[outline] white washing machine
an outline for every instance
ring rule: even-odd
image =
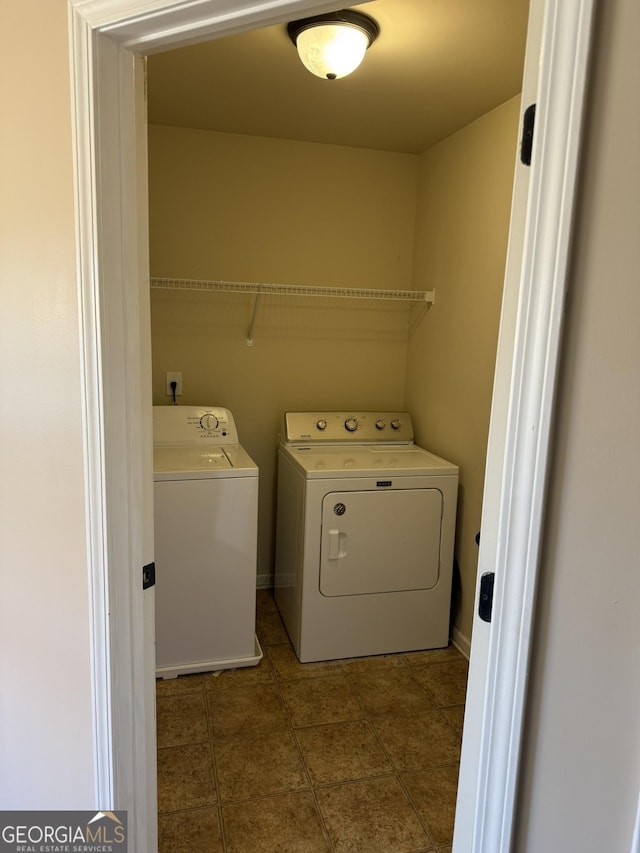
[[[278,458],[277,541],[276,548],[275,599],[299,660],[307,662],[442,647],[448,645],[453,555],[459,468],[415,445],[411,417],[407,412],[309,412],[285,414]]]
[[[261,659],[262,653],[255,634],[256,564],[257,547],[258,468],[240,444],[233,416],[226,408],[179,406],[156,406],[153,410],[154,451],[154,501],[156,588],[156,673],[158,677],[171,678],[182,674],[254,665]]]

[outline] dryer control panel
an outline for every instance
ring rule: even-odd
[[[222,445],[239,443],[238,434],[232,413],[227,408],[196,406],[153,406],[153,417],[154,446]]]
[[[414,439],[411,415],[406,412],[372,412],[344,411],[342,412],[289,412],[284,415],[283,440],[289,443],[333,443],[337,444],[350,443],[366,444],[379,443],[412,443]]]

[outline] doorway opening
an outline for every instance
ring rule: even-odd
[[[445,121],[437,132],[424,120],[412,133],[406,122],[394,143],[380,118],[405,89],[407,70],[400,61],[400,38],[395,45],[399,81],[394,85],[392,67],[377,68],[373,50],[360,74],[386,78],[390,99],[378,95],[373,117],[355,109],[348,127],[338,90],[319,85],[338,101],[302,106],[316,88],[288,44],[284,24],[148,57],[151,281],[177,278],[176,287],[152,287],[153,403],[167,403],[165,373],[178,370],[183,375],[183,405],[226,405],[234,412],[242,441],[259,465],[261,481],[259,587],[273,586],[275,475],[274,454],[284,409],[409,409],[424,447],[461,465],[458,541],[464,613],[456,612],[455,641],[469,655],[485,457],[517,142],[528,3],[521,3],[502,32],[500,45],[485,46],[486,62],[502,64],[498,83],[478,87],[475,105],[457,104],[459,95],[447,84],[448,106],[433,123]],[[384,771],[442,774],[447,815],[452,819],[466,675],[464,658],[452,646],[448,659],[435,652],[418,658],[366,662],[379,681],[356,682],[341,668],[313,669],[316,687],[338,685],[360,709],[368,739],[383,757],[375,768],[349,767],[337,781],[364,784],[360,776]],[[285,297],[262,298],[251,348],[245,343],[252,310],[252,295],[195,289],[203,282],[222,279],[333,287],[437,289],[437,305],[416,317],[404,306]],[[202,760],[222,787],[222,807],[209,786],[208,805],[223,825],[226,806],[250,794],[298,794],[299,776],[254,787],[219,757],[234,737],[239,755],[250,741],[254,757],[277,736],[271,731],[260,742],[256,735],[268,721],[235,713],[247,730],[218,735]],[[263,594],[257,632],[267,656],[258,673],[238,673],[239,693],[274,694],[286,711],[291,682],[309,670],[294,668],[279,618]],[[380,714],[400,726],[401,711],[428,730],[433,725],[449,746],[446,756],[391,757],[363,698],[371,684],[386,681],[394,699]],[[212,689],[231,680],[223,674],[220,679],[194,678],[183,702],[223,733],[214,703],[240,697]],[[178,792],[166,790],[170,761],[181,762],[186,745],[160,733],[160,822],[169,834]],[[429,30],[429,10],[421,3],[380,3],[375,10],[387,10],[382,37],[408,17],[418,31]],[[469,56],[466,38],[476,42],[484,24],[469,19],[441,53]],[[298,749],[302,766],[289,757],[298,774],[310,773],[300,734],[287,717],[284,750]],[[158,708],[175,709],[180,705],[170,685],[160,684]],[[293,79],[291,95],[274,81],[284,66]],[[337,739],[354,721],[338,717],[331,721]],[[451,844],[453,821],[431,839]],[[413,113],[434,96],[414,90]],[[327,720],[315,714],[311,728],[328,736]],[[291,127],[289,97],[298,103],[299,123]],[[266,680],[265,668],[276,684],[252,684],[250,678]],[[501,32],[494,18],[486,31]],[[185,793],[184,810],[195,802]],[[248,758],[240,768],[252,775]],[[270,89],[278,94],[267,104]]]

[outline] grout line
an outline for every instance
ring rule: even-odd
[[[282,703],[298,754],[314,804],[324,835],[330,850],[335,853],[335,848],[327,825],[324,818],[310,773],[307,767],[301,747],[297,737],[296,730],[293,724],[291,714],[289,713],[280,682],[276,672],[276,683],[279,696]]]
[[[215,741],[211,718],[210,719],[207,691],[205,685],[205,680],[203,677],[202,682],[202,688],[207,724],[207,728],[213,768],[215,789],[216,789],[216,805],[220,830],[220,835],[223,853],[226,853],[227,849],[225,826],[222,811],[222,801],[220,783],[217,766],[214,741]]]
[[[415,802],[398,771],[397,776],[398,781],[420,824],[424,830],[431,844],[431,848],[436,849],[436,844],[427,824],[426,820],[422,818]]]

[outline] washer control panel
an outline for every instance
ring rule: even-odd
[[[290,412],[285,414],[284,419],[283,439],[290,443],[334,443],[339,444],[352,442],[362,444],[377,443],[411,443],[414,439],[411,415],[406,412],[373,412],[346,411],[342,412]]]
[[[165,406],[153,406],[153,420],[154,446],[222,445],[239,443],[238,434],[232,413],[227,408],[195,406]]]

